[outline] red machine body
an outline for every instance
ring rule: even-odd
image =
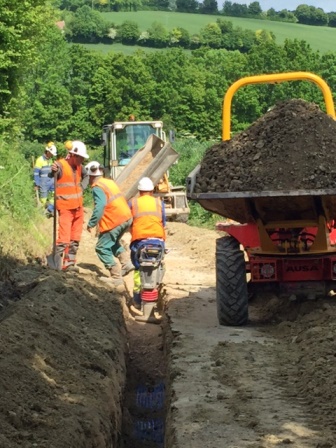
[[[318,231],[318,227],[309,227],[301,229],[274,229],[267,234],[274,245],[274,251],[281,250],[277,253],[263,253],[262,248],[259,228],[256,223],[241,224],[220,222],[216,226],[216,230],[222,231],[236,239],[243,247],[246,255],[245,259],[246,271],[250,276],[250,283],[258,283],[262,284],[269,283],[277,284],[290,292],[304,291],[311,290],[315,284],[316,289],[324,293],[325,288],[320,287],[327,281],[327,285],[336,280],[336,233],[335,224],[333,220],[327,225],[329,246],[327,251],[319,253],[310,252]]]

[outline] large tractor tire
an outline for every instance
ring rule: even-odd
[[[216,282],[217,310],[218,320],[220,325],[233,326],[237,326],[246,325],[248,318],[248,294],[245,263],[244,256],[244,252],[240,250],[239,243],[235,238],[228,236],[217,239],[216,244]]]

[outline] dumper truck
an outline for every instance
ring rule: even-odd
[[[291,300],[306,299],[314,299],[326,295],[336,289],[336,232],[335,228],[336,208],[336,188],[260,190],[254,191],[223,191],[197,192],[195,188],[200,170],[198,165],[187,177],[187,197],[199,203],[202,207],[228,219],[217,224],[216,229],[225,235],[216,240],[216,291],[217,313],[219,324],[231,326],[245,325],[248,321],[248,302],[250,296],[261,291],[270,290]],[[326,114],[335,119],[335,111],[330,87],[317,75],[307,72],[293,72],[246,77],[239,80],[232,85],[225,94],[223,103],[222,132],[222,142],[230,140],[231,103],[233,95],[239,88],[249,84],[270,83],[301,80],[313,82],[322,90],[326,108]],[[223,163],[229,164],[231,160],[224,160]]]
[[[103,126],[102,139],[104,147],[104,164],[106,175],[116,181],[128,201],[138,194],[137,187],[139,180],[143,177],[150,177],[155,186],[155,195],[160,197],[164,203],[167,220],[187,222],[190,211],[187,199],[185,186],[173,186],[169,180],[169,169],[177,160],[179,156],[166,138],[162,121],[121,121]]]

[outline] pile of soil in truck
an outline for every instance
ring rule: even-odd
[[[336,121],[324,112],[315,104],[299,99],[295,99],[281,102],[260,118],[246,130],[236,135],[230,140],[221,142],[208,149],[203,159],[195,188],[196,193],[216,192],[265,191],[316,189],[327,189],[335,187],[336,179]]]

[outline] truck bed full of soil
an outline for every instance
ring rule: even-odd
[[[230,192],[278,190],[323,189],[334,188],[336,179],[336,122],[332,117],[321,111],[317,105],[300,99],[295,99],[280,103],[260,118],[245,131],[235,135],[231,140],[216,144],[208,149],[203,159],[195,188],[195,193],[217,192],[226,191]]]

